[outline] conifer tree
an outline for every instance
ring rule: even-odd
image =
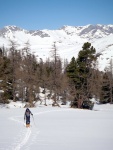
[[[78,57],[76,61],[75,60],[73,57],[72,59],[66,70],[67,70],[67,74],[69,78],[70,78],[74,85],[73,91],[75,96],[74,97],[74,101],[73,101],[76,105],[80,104],[80,105],[76,107],[81,107],[82,101],[89,98],[91,95],[90,91],[89,93],[90,85],[90,78],[92,74],[93,64],[96,60],[96,54],[95,56],[96,51],[91,44],[87,42],[88,43],[84,43],[84,44],[81,51],[79,51]],[[78,102],[75,102],[76,101]]]
[[[0,55],[0,90],[4,92],[0,95],[0,102],[5,103],[7,103],[9,98],[10,100],[12,97],[12,83],[11,85],[12,80],[11,82],[12,76],[12,70],[10,66],[10,59],[9,59],[5,56],[3,54],[2,52]]]
[[[52,105],[55,106],[59,106],[58,101],[57,103],[58,99],[58,95],[59,89],[61,85],[60,86],[61,79],[60,81],[61,78],[60,77],[62,70],[62,64],[60,60],[59,53],[58,55],[58,50],[56,46],[56,42],[54,42],[53,46],[53,50],[51,52],[53,60],[52,61],[52,68],[51,81],[52,79],[51,83],[52,89],[54,92],[53,101],[54,101]]]
[[[102,86],[100,98],[100,102],[102,103],[106,103],[110,102],[110,80],[108,74],[109,73],[104,73],[103,76]]]

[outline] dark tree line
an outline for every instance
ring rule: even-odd
[[[29,44],[27,41],[26,47],[18,51],[15,43],[11,42],[11,46],[7,53],[5,53],[4,47],[0,49],[0,103],[7,103],[9,99],[16,101],[20,100],[24,102],[29,102],[31,106],[34,106],[34,102],[39,101],[41,102],[41,99],[39,95],[41,86],[44,89],[43,92],[45,95],[45,106],[46,104],[46,98],[53,98],[53,106],[59,106],[58,102],[62,100],[62,104],[66,104],[67,100],[71,100],[71,106],[81,108],[84,101],[89,100],[94,97],[100,100],[101,103],[105,103],[112,102],[113,95],[112,68],[112,63],[109,69],[105,72],[101,72],[97,69],[96,65],[98,56],[96,55],[96,51],[94,47],[88,42],[83,44],[82,50],[79,51],[78,58],[76,59],[73,57],[69,64],[66,60],[64,64],[58,54],[56,43],[53,44],[53,49],[51,53],[53,59],[50,60],[49,58],[45,61],[41,60],[43,59],[37,60],[35,55],[31,54]],[[49,90],[49,95],[45,94],[47,90]]]

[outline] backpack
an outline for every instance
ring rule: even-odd
[[[25,113],[28,118],[30,115],[30,111],[26,111],[26,113]]]

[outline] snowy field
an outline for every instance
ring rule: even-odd
[[[26,128],[24,122],[24,116],[25,108],[0,108],[0,150],[113,150],[113,105],[108,104],[104,105],[99,105],[95,104],[94,109],[95,110],[86,110],[66,108],[57,108],[59,107],[54,108],[50,106],[42,106],[35,108],[30,109],[34,115],[34,120],[31,116],[31,126],[30,128]]]

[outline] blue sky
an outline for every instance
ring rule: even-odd
[[[89,24],[113,24],[113,0],[0,0],[0,28],[2,28],[7,25],[15,25],[22,28],[29,30],[44,29],[56,29],[60,28],[64,25],[77,26],[83,26]]]

